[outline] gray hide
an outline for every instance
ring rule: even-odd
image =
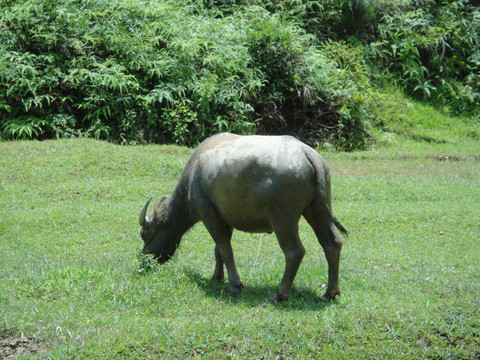
[[[291,136],[241,136],[224,133],[206,139],[191,156],[172,195],[168,201],[164,197],[156,204],[153,215],[147,217],[148,200],[140,215],[141,235],[144,241],[143,254],[152,254],[161,262],[167,261],[173,254],[178,246],[184,233],[198,221],[202,220],[216,244],[215,249],[216,264],[213,280],[222,281],[224,274],[223,264],[227,269],[230,293],[234,296],[239,294],[243,286],[236,268],[231,243],[233,229],[249,232],[275,232],[286,261],[285,273],[273,301],[287,300],[295,277],[305,251],[298,234],[298,223],[302,214],[312,227],[326,255],[329,269],[328,286],[323,298],[332,299],[339,294],[338,277],[340,254],[342,244],[335,227],[346,233],[343,227],[331,213],[330,175],[326,162],[316,151]]]

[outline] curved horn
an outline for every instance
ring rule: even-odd
[[[144,227],[144,226],[146,222],[146,215],[148,207],[149,204],[152,199],[152,197],[150,197],[147,201],[142,210],[139,217],[139,222],[140,226]]]

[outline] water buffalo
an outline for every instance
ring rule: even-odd
[[[152,254],[161,263],[169,260],[179,245],[184,233],[199,221],[203,222],[215,242],[215,255],[216,263],[213,279],[220,282],[224,276],[224,263],[227,269],[230,295],[237,296],[244,287],[237,272],[231,245],[233,229],[249,232],[275,232],[286,261],[285,273],[273,301],[283,301],[288,299],[292,284],[305,252],[298,233],[299,218],[303,215],[314,231],[325,253],[328,264],[328,286],[323,298],[332,299],[339,294],[338,279],[340,255],[342,244],[335,227],[345,234],[345,229],[332,214],[330,175],[326,161],[313,149],[291,136],[241,136],[228,133],[223,133],[211,137],[202,142],[191,156],[169,200],[162,198],[156,204],[152,215],[146,215],[151,197],[143,207],[139,219],[144,247],[141,254]]]

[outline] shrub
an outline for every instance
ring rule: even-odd
[[[198,2],[99,0],[83,1],[28,0],[7,2],[0,17],[0,70],[0,111],[3,138],[46,138],[77,135],[81,134],[124,143],[152,141],[194,145],[207,136],[220,131],[231,131],[244,134],[259,132],[294,132],[314,145],[326,137],[346,148],[355,148],[362,143],[366,133],[361,109],[366,98],[357,91],[367,89],[362,85],[354,86],[356,76],[363,78],[363,70],[343,68],[338,61],[325,53],[321,46],[313,47],[315,39],[299,26],[258,6],[247,6],[240,12],[221,12],[220,8]],[[352,49],[342,44],[336,54]],[[335,46],[331,43],[327,48],[333,55]]]

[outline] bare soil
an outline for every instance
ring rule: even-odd
[[[33,339],[23,337],[19,338],[8,338],[0,337],[0,360],[9,359],[22,355],[29,353],[34,353],[38,352],[38,347]]]

